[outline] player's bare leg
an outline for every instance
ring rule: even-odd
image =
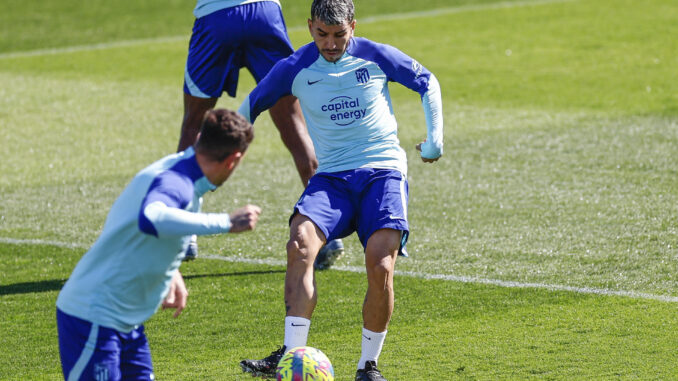
[[[379,229],[368,240],[366,248],[365,258],[368,283],[368,287],[363,307],[363,313],[364,327],[375,332],[382,332],[386,330],[392,314],[394,303],[393,276],[396,258],[400,246],[401,234],[400,230],[386,229]]]
[[[293,217],[290,228],[290,238],[287,244],[287,269],[285,281],[285,301],[287,316],[296,316],[310,319],[317,302],[317,295],[313,264],[318,251],[324,243],[324,235],[316,225],[306,216],[298,214]]]
[[[218,98],[200,98],[184,93],[184,116],[182,122],[181,132],[177,152],[180,152],[193,145],[195,142],[201,126],[205,112],[211,109],[216,105]]]
[[[309,179],[314,175],[318,165],[311,139],[308,133],[300,106],[296,97],[291,95],[281,98],[270,110],[270,116],[280,133],[281,139],[292,155],[296,167],[304,187],[308,184]]]
[[[388,229],[379,229],[368,240],[365,255],[366,268],[368,281],[368,287],[363,307],[363,319],[364,323],[362,343],[362,353],[355,380],[385,380],[377,368],[377,361],[380,354],[394,307],[394,298],[393,279],[395,263],[400,245],[402,233],[398,230]]]
[[[216,105],[218,98],[200,98],[184,93],[184,114],[182,122],[181,132],[177,152],[181,152],[195,143],[202,124],[205,113]],[[193,235],[187,249],[183,260],[186,261],[194,260],[198,255],[197,236]]]
[[[287,312],[285,320],[285,338],[283,346],[274,351],[268,356],[260,360],[243,360],[239,363],[243,371],[258,377],[275,377],[276,367],[286,350],[294,347],[306,345],[307,336],[310,326],[310,319],[317,302],[317,296],[313,265],[314,259],[316,254],[324,242],[324,235],[308,217],[298,214],[292,219],[290,230],[290,238],[287,244],[288,260],[285,284],[285,301]]]

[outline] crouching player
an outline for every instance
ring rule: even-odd
[[[150,351],[143,324],[159,307],[176,309],[174,317],[178,316],[185,307],[188,294],[182,277],[178,270],[192,234],[202,235],[253,230],[261,211],[257,206],[247,205],[231,213],[200,213],[200,197],[224,183],[240,162],[253,138],[252,125],[232,110],[209,110],[205,115],[197,143],[184,151],[164,157],[138,173],[112,206],[100,236],[76,266],[57,298],[57,325],[62,368],[65,380],[154,380]]]

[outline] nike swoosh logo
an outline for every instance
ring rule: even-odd
[[[323,80],[321,79],[314,81],[307,80],[307,84],[310,85],[312,85],[321,81]]]
[[[295,327],[299,327],[306,326],[305,324],[299,324],[291,323],[291,326]]]
[[[363,337],[370,341],[371,341],[371,338],[363,334]]]

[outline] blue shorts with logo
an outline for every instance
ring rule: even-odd
[[[366,247],[367,241],[376,230],[387,228],[402,231],[401,250],[405,246],[409,233],[407,217],[408,183],[404,175],[396,170],[368,168],[329,173],[318,173],[313,176],[296,205],[293,216],[299,213],[311,219],[323,233],[327,241],[345,237],[356,231],[363,247]]]
[[[109,328],[103,327],[85,320],[69,315],[57,309],[57,327],[62,368],[65,380],[95,380],[99,381],[136,380],[155,380],[149,346],[145,335],[143,325],[129,333],[125,333]]]
[[[190,41],[184,81],[184,93],[201,98],[219,98],[224,91],[235,98],[240,68],[246,67],[258,83],[278,61],[291,55],[294,51],[288,36],[286,27],[280,7],[276,2],[262,1],[223,9],[199,18],[195,20],[192,35]]]

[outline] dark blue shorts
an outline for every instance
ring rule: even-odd
[[[345,237],[356,231],[363,247],[366,247],[367,241],[376,230],[387,228],[403,231],[401,249],[405,245],[409,232],[407,217],[408,183],[403,174],[395,170],[367,168],[331,173],[318,173],[311,178],[308,185],[296,205],[293,216],[299,213],[311,219],[324,234],[327,241]]]
[[[112,381],[123,380],[154,380],[150,349],[144,331],[143,325],[129,333],[125,333],[112,329],[100,326],[64,313],[57,308],[57,327],[62,368],[65,380],[108,380]]]
[[[233,98],[236,94],[239,70],[246,66],[258,83],[278,61],[291,55],[294,51],[288,36],[280,6],[273,2],[265,1],[246,4],[220,10],[195,20],[189,48],[184,81],[184,92],[198,98],[219,98],[224,90]]]

